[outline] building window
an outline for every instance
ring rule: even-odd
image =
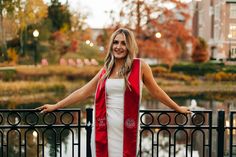
[[[220,5],[217,4],[215,7],[214,12],[215,16],[215,20],[218,21],[220,21],[220,11],[221,13]]]
[[[230,6],[230,18],[233,19],[231,18],[235,19],[236,17],[236,4],[231,3]]]
[[[236,38],[236,24],[230,24],[229,27],[229,34],[233,35],[232,36],[232,38]]]
[[[231,49],[231,58],[232,58],[236,59],[236,47],[234,46],[232,46]]]
[[[220,40],[220,32],[221,32],[219,24],[215,24],[214,27],[214,36],[215,40]]]

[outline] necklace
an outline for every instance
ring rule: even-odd
[[[120,77],[120,72],[118,71],[115,72],[116,77]]]
[[[119,78],[120,77],[122,76],[121,69],[120,69],[116,71],[115,72],[115,77]]]
[[[115,73],[114,71],[115,77],[117,77],[118,78],[122,76],[122,72],[123,68],[121,67],[122,68],[118,68],[114,69]]]

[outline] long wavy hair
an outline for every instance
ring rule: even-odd
[[[111,36],[110,41],[108,47],[108,51],[105,60],[104,69],[105,67],[106,72],[103,77],[104,80],[110,76],[115,64],[115,58],[112,52],[113,44],[115,37],[119,34],[123,34],[125,38],[125,44],[128,52],[126,57],[125,58],[125,64],[124,64],[119,72],[119,76],[122,76],[125,80],[125,86],[127,86],[127,84],[129,88],[128,75],[130,71],[131,71],[133,59],[134,59],[138,51],[138,47],[133,32],[128,29],[124,28],[120,28],[114,32]]]

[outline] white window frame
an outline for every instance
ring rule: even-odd
[[[229,8],[230,14],[229,12],[230,16],[230,19],[236,19],[236,4],[234,3],[230,3],[230,10]]]
[[[236,39],[236,23],[230,23],[229,26],[229,34],[233,35],[232,36],[232,39]]]

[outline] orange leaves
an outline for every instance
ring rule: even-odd
[[[139,53],[142,53],[141,56],[145,56],[154,57],[161,59],[164,63],[168,64],[171,66],[181,55],[185,50],[186,52],[186,43],[194,41],[190,30],[186,29],[183,23],[175,19],[170,19],[166,18],[166,19],[167,20],[162,23],[157,20],[151,20],[149,24],[153,31],[149,31],[152,30],[148,27],[146,31],[143,31],[143,37],[145,38],[139,38],[138,40],[139,46],[142,51]],[[159,39],[154,36],[154,35],[157,31],[158,32],[162,35]]]
[[[62,31],[57,31],[53,33],[51,37],[51,42],[53,42],[53,44],[58,51],[60,51],[61,56],[62,55],[68,52],[77,52],[79,49],[79,42],[80,44],[81,40],[77,39],[75,35],[75,34],[79,35],[78,33],[70,34],[71,33],[66,33]]]
[[[186,53],[187,49],[187,43],[194,44],[194,38],[192,35],[190,28],[187,27],[187,23],[190,18],[190,16],[187,9],[187,5],[177,0],[163,0],[143,1],[140,4],[139,1],[133,0],[125,0],[121,15],[123,19],[131,19],[129,24],[125,25],[125,26],[130,28],[134,28],[137,38],[140,51],[140,56],[151,57],[155,57],[170,65],[170,66],[180,57],[182,53]],[[157,32],[160,35],[155,36]]]
[[[204,62],[208,60],[209,58],[209,53],[207,49],[208,46],[206,42],[203,38],[198,38],[195,44],[195,46],[193,50],[192,57],[193,61],[196,62]]]

